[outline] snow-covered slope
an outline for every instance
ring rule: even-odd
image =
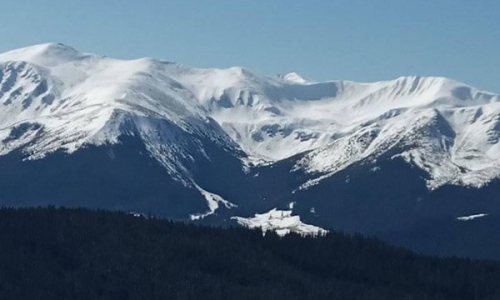
[[[181,82],[198,82],[191,89],[210,114],[224,129],[248,154],[271,162],[283,159],[307,151],[314,150],[295,165],[311,173],[332,173],[365,159],[375,159],[386,152],[393,151],[430,174],[429,187],[435,188],[447,183],[481,186],[500,174],[498,163],[500,152],[498,144],[500,111],[500,96],[479,91],[458,82],[444,78],[404,77],[391,81],[364,84],[338,81],[319,83],[281,78],[260,77],[240,68],[225,70],[192,71],[188,77],[182,76],[175,78]],[[200,79],[199,74],[207,72],[221,80],[214,83],[212,79]],[[306,182],[303,187],[314,183]]]
[[[430,179],[428,183],[429,188],[436,188],[446,183],[468,185],[480,187],[500,174],[499,164],[500,150],[498,142],[500,111],[500,96],[478,91],[457,82],[442,78],[415,78],[401,78],[392,82],[372,84],[377,89],[366,95],[354,97],[346,101],[350,104],[334,111],[343,111],[351,120],[344,119],[335,132],[332,142],[311,152],[299,161],[295,168],[303,168],[311,172],[319,172],[331,174],[352,164],[366,159],[375,160],[381,155],[390,151],[428,172]],[[318,182],[319,178],[303,185],[303,189]]]

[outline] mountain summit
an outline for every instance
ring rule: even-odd
[[[153,59],[121,60],[80,52],[63,44],[43,44],[0,54],[0,159],[1,203],[11,205],[58,204],[153,212],[169,217],[222,224],[235,222],[233,217],[249,217],[296,204],[293,210],[301,219],[314,225],[381,234],[420,227],[425,220],[438,220],[482,213],[492,215],[500,209],[495,197],[500,173],[500,96],[479,90],[448,78],[411,76],[383,82],[361,83],[346,81],[312,82],[295,73],[275,77],[262,76],[240,67],[225,69],[198,69]]]

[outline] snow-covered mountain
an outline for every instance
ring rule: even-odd
[[[85,54],[62,44],[43,44],[0,54],[0,164],[2,188],[9,191],[0,196],[2,203],[11,205],[48,204],[82,205],[86,203],[82,195],[83,191],[94,190],[89,195],[100,200],[90,206],[126,209],[142,212],[153,210],[170,217],[219,223],[230,222],[232,216],[248,217],[296,202],[296,209],[308,223],[352,229],[390,230],[397,221],[388,225],[386,216],[372,216],[356,220],[359,215],[384,208],[373,209],[374,201],[360,203],[344,200],[359,192],[348,187],[372,189],[373,182],[390,185],[402,179],[399,186],[378,187],[382,189],[406,188],[407,194],[373,192],[368,198],[384,199],[413,215],[412,221],[453,211],[457,217],[483,212],[490,214],[500,207],[492,198],[500,172],[500,96],[479,90],[450,79],[435,77],[403,77],[388,81],[369,83],[342,81],[315,82],[294,73],[272,77],[259,75],[240,67],[225,69],[197,69],[155,59],[119,60],[92,54]],[[442,191],[447,189],[457,198],[455,210],[435,209],[450,201]],[[476,207],[465,196],[464,189],[473,197],[482,197],[486,206]],[[422,207],[422,199],[430,201],[426,209],[415,209],[408,201]],[[110,198],[115,199],[108,206],[103,203]]]
[[[71,153],[88,144],[96,145],[117,143],[121,134],[138,134],[145,143],[151,155],[158,159],[173,176],[183,177],[188,175],[184,165],[180,163],[181,158],[189,159],[188,146],[192,147],[189,151],[204,151],[195,141],[184,140],[181,133],[187,133],[190,139],[193,135],[204,136],[224,147],[236,149],[237,147],[208,115],[192,93],[169,76],[170,68],[169,64],[149,59],[142,59],[131,61],[121,61],[89,54],[82,54],[71,48],[60,44],[46,44],[13,51],[0,55],[2,92],[0,100],[3,104],[0,114],[2,144],[0,154],[6,154],[21,147],[30,159],[37,159],[57,150],[62,150]],[[175,127],[179,132],[177,136],[169,126]],[[130,132],[132,123],[136,132]]]
[[[1,72],[1,99],[0,121],[2,140],[1,155],[30,143],[38,131],[43,131],[36,143],[24,148],[34,159],[62,148],[71,153],[86,144],[116,143],[121,132],[119,127],[129,118],[140,127],[140,133],[149,144],[150,151],[174,173],[179,171],[175,161],[167,162],[168,158],[160,153],[160,146],[169,143],[169,136],[149,136],[156,125],[151,120],[167,120],[185,131],[207,134],[215,141],[233,148],[241,147],[249,156],[268,162],[281,160],[306,151],[314,150],[296,164],[296,168],[304,168],[309,172],[334,172],[363,159],[376,157],[394,147],[408,148],[398,154],[431,174],[429,185],[432,189],[446,183],[452,183],[481,186],[499,175],[500,96],[476,90],[458,82],[444,78],[403,77],[392,81],[372,83],[359,83],[340,81],[317,83],[308,81],[294,73],[274,78],[257,75],[238,67],[225,70],[213,69],[195,69],[147,58],[130,61],[123,61],[79,52],[62,44],[44,44],[0,54]],[[17,135],[24,128],[23,137],[9,138],[13,128]],[[225,132],[213,127],[212,118]],[[304,187],[316,182],[305,182]],[[174,152],[184,149],[167,149]]]

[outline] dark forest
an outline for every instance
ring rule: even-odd
[[[292,234],[282,238],[272,233],[263,236],[260,231],[237,228],[213,228],[173,222],[152,217],[136,217],[125,213],[48,207],[44,208],[16,209],[0,208],[0,300],[66,299],[253,299],[461,299],[500,299],[500,263],[457,258],[442,258],[419,255],[408,250],[391,246],[377,240],[335,231],[321,237],[302,237]]]

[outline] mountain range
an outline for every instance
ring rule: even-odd
[[[121,210],[213,225],[277,226],[277,230],[320,233],[331,228],[371,235],[424,252],[500,259],[497,249],[500,244],[500,202],[500,95],[482,91],[448,78],[410,76],[388,81],[361,83],[337,80],[316,83],[295,73],[275,76],[262,76],[240,67],[225,69],[199,69],[150,58],[122,60],[80,52],[63,44],[42,44],[0,54],[0,204],[8,206],[50,205]],[[266,223],[265,217],[277,219]]]

